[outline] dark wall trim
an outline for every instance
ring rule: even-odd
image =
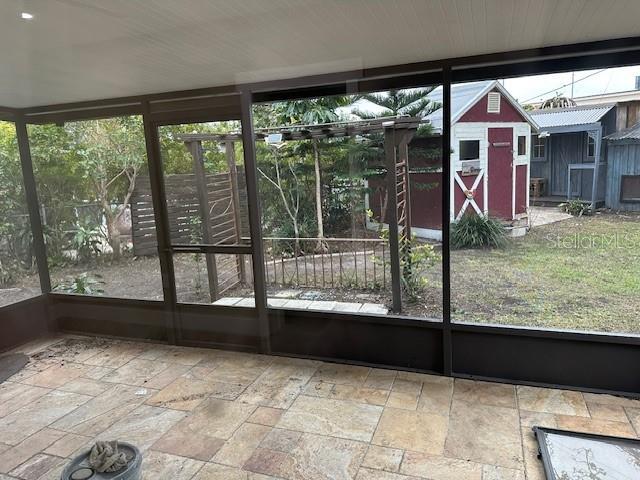
[[[52,333],[56,330],[50,319],[49,315],[48,306],[49,302],[46,293],[9,305],[0,308],[0,352],[8,350],[48,334]]]
[[[452,323],[450,327],[452,338],[451,356],[453,376],[568,388],[640,396],[640,336],[627,337],[577,332],[552,331],[523,328]],[[441,322],[400,317],[357,315],[269,308],[268,312],[272,354],[445,374],[443,334],[447,330]],[[97,335],[105,335],[166,342],[166,311],[162,302],[59,294],[49,294],[53,320],[61,331]],[[216,348],[227,348],[255,352],[261,350],[260,333],[257,309],[188,304],[178,304],[177,311],[181,320],[182,337],[179,343],[183,345]],[[21,303],[0,309],[1,320],[12,309],[22,317]]]

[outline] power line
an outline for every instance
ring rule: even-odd
[[[526,103],[539,97],[541,97],[550,93],[553,93],[559,90],[568,86],[579,82],[591,77],[595,75],[603,72],[607,70],[608,69],[604,69],[597,71],[590,74],[573,82],[570,82],[559,87],[553,89],[549,91],[539,94],[524,101],[521,103]]]

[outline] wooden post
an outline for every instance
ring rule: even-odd
[[[201,220],[202,234],[202,244],[212,245],[213,241],[211,230],[211,221],[209,211],[209,206],[205,172],[204,169],[204,158],[201,140],[186,142],[185,143],[193,158],[194,172]],[[215,254],[205,253],[210,296],[212,304],[218,299],[219,294],[217,268]]]
[[[409,129],[405,129],[395,138],[399,138],[397,149],[397,154],[399,158],[399,162],[402,166],[402,183],[404,207],[401,210],[401,216],[403,213],[404,219],[403,230],[401,235],[402,243],[400,246],[401,250],[400,254],[405,258],[411,254],[411,243],[412,234],[411,213],[410,182],[408,145],[416,130]],[[405,278],[412,273],[410,264],[405,261],[402,272]]]
[[[392,311],[397,313],[401,312],[402,305],[401,290],[401,283],[400,260],[398,227],[397,204],[397,191],[396,184],[397,180],[396,169],[396,152],[395,131],[393,126],[384,129],[384,139],[385,161],[387,172],[387,195],[388,199],[387,206],[387,219],[389,227],[389,244],[390,250],[391,272],[392,304]]]
[[[225,143],[225,150],[229,171],[232,194],[231,198],[232,202],[234,218],[234,222],[236,238],[236,243],[241,245],[242,239],[241,216],[237,168],[235,152],[235,142],[231,140],[227,140]],[[240,276],[240,281],[244,284],[246,284],[246,272],[245,263],[243,255],[236,255],[237,264]]]

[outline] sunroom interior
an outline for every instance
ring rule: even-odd
[[[615,0],[597,2],[505,1],[371,3],[367,1],[111,2],[58,0],[7,2],[1,4],[0,125],[10,133],[0,179],[10,213],[0,225],[0,479],[59,478],[69,461],[98,440],[121,440],[138,445],[144,457],[142,478],[357,479],[473,478],[478,480],[546,478],[532,426],[638,439],[640,435],[640,323],[628,307],[618,324],[614,314],[591,321],[587,307],[533,311],[500,299],[501,314],[492,303],[499,294],[485,285],[482,253],[468,255],[450,246],[451,170],[451,87],[458,83],[640,64],[639,5]],[[340,107],[341,98],[360,103],[381,92],[429,90],[442,85],[443,127],[436,133],[422,119],[402,114],[336,118],[311,115],[320,104]],[[411,243],[418,208],[441,233],[441,241]],[[297,223],[300,208],[324,218],[324,235]],[[11,255],[17,252],[24,277],[12,285]],[[407,263],[405,252],[421,252],[421,271]],[[629,292],[637,291],[640,273],[631,267]],[[526,285],[531,295],[546,295],[533,278]],[[425,288],[415,297],[411,281]],[[20,244],[9,234],[19,227]]]

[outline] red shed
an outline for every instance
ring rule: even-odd
[[[529,187],[530,141],[532,130],[537,131],[537,124],[497,80],[453,85],[451,91],[451,174],[450,221],[456,221],[468,210],[500,219],[512,227],[526,226],[528,221],[529,199]],[[419,237],[441,240],[441,171],[433,173],[411,173],[411,184],[433,184],[433,189],[412,188],[411,195],[412,231]],[[436,133],[440,135],[442,127],[442,108],[425,117],[433,126]],[[418,150],[428,139],[417,137],[410,144],[410,161],[413,167],[417,163],[411,154],[411,149]],[[435,102],[442,103],[442,88],[438,87],[428,96]],[[370,205],[375,214],[379,213],[375,205]]]

